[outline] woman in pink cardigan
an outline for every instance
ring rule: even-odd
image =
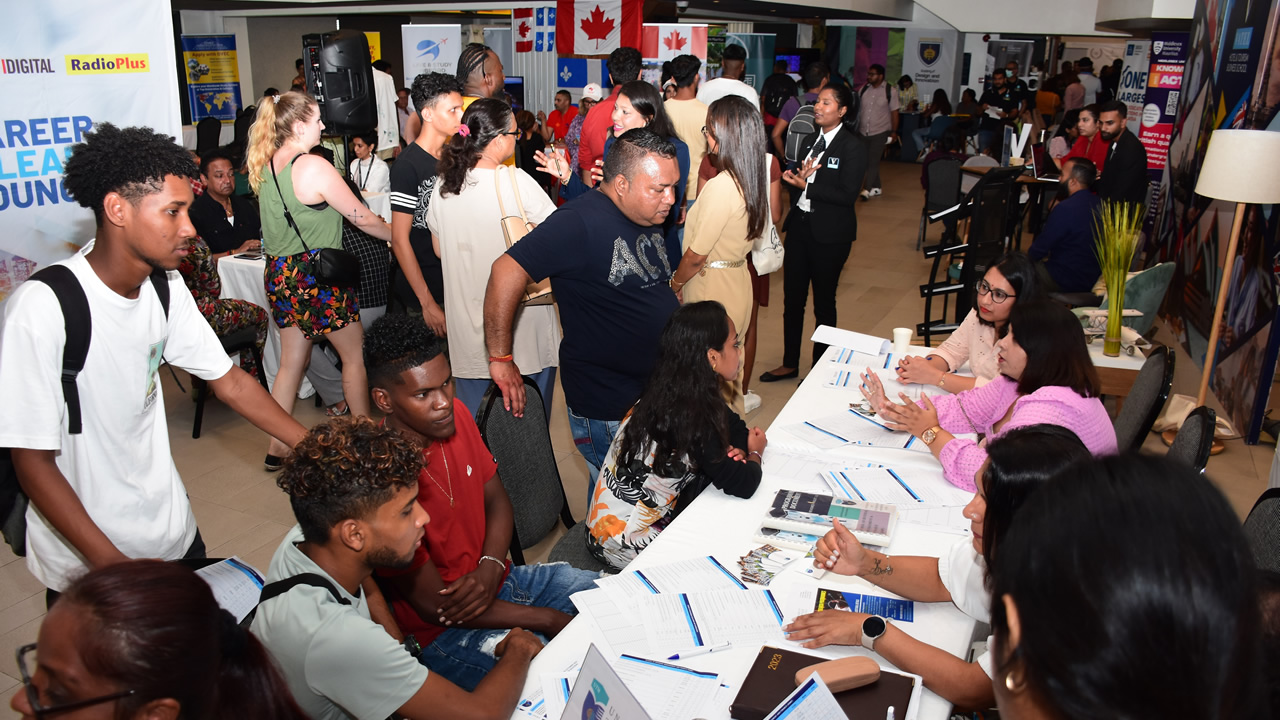
[[[1098,375],[1088,355],[1080,322],[1062,306],[1043,301],[1016,305],[1010,316],[1008,334],[995,345],[1001,375],[985,385],[954,395],[945,395],[912,403],[902,394],[903,405],[888,401],[878,377],[868,369],[863,376],[863,393],[892,429],[905,429],[920,438],[942,464],[947,481],[966,490],[975,490],[975,475],[986,459],[985,442],[1016,427],[1044,423],[1058,425],[1074,432],[1095,456],[1117,453],[1117,443],[1113,425],[1099,397]],[[978,435],[978,441],[961,437],[957,435]]]

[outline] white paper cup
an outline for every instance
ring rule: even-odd
[[[908,328],[893,328],[893,354],[901,356],[907,352],[914,332]]]

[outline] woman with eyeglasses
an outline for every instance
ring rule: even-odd
[[[992,264],[975,286],[974,306],[957,329],[931,354],[925,357],[911,356],[902,358],[897,368],[898,379],[903,382],[933,386],[954,393],[984,385],[1000,374],[995,345],[1006,332],[1009,316],[1015,304],[1043,299],[1043,293],[1034,264],[1024,252],[1010,252]],[[955,374],[967,362],[973,377]]]
[[[891,429],[908,431],[921,440],[941,463],[947,480],[961,489],[975,490],[974,474],[988,458],[985,443],[1017,427],[1042,423],[1054,424],[1074,432],[1095,456],[1114,454],[1118,446],[1112,423],[1100,399],[1098,376],[1086,348],[1083,330],[1077,318],[1067,308],[1045,301],[1016,304],[1009,316],[1008,331],[996,345],[996,360],[1002,373],[988,384],[953,395],[925,396],[916,404],[901,393],[902,405],[889,400],[876,374],[868,368],[862,376],[864,396]],[[976,440],[957,436],[976,435]]]
[[[72,584],[50,608],[40,627],[37,642],[18,650],[18,669],[22,684],[11,698],[10,707],[24,718],[76,718],[220,720],[289,720],[305,718],[263,645],[218,605],[208,584],[185,566],[156,560],[133,560],[92,571]]]
[[[522,170],[503,165],[515,153],[520,132],[511,108],[500,100],[488,98],[475,100],[465,111],[459,131],[442,148],[438,167],[439,179],[434,188],[426,218],[436,255],[441,258],[450,360],[458,399],[473,413],[477,412],[490,379],[490,359],[484,337],[484,296],[493,262],[508,249],[501,217],[519,217],[520,206],[531,223],[541,223],[557,208],[533,177]],[[511,356],[504,361],[512,361],[539,387],[549,422],[561,334],[553,304],[536,306],[521,305],[516,312]]]
[[[698,197],[706,202],[696,203],[690,214],[685,235],[683,256],[671,279],[671,287],[688,303],[714,299],[722,304],[733,321],[739,344],[744,341],[752,315],[752,283],[747,261],[754,239],[764,233],[770,210],[767,143],[759,111],[744,98],[728,96],[711,103],[703,130],[708,150],[721,172],[705,184]],[[727,397],[736,411],[744,413],[741,372],[730,384]]]

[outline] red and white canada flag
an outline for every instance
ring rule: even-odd
[[[640,49],[644,59],[666,61],[685,54],[695,55],[705,63],[707,56],[707,25],[673,24],[644,24]]]
[[[607,55],[619,47],[631,47],[639,49],[643,8],[643,0],[557,0],[556,17],[556,51],[561,54],[584,55]],[[513,13],[513,29],[518,27]]]
[[[534,48],[534,20],[532,8],[518,8],[512,10],[512,29],[514,37],[515,51],[519,53],[532,52]]]

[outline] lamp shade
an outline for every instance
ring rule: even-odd
[[[1195,190],[1197,195],[1239,203],[1268,204],[1280,203],[1280,137],[1279,131],[1220,129],[1213,131]]]

